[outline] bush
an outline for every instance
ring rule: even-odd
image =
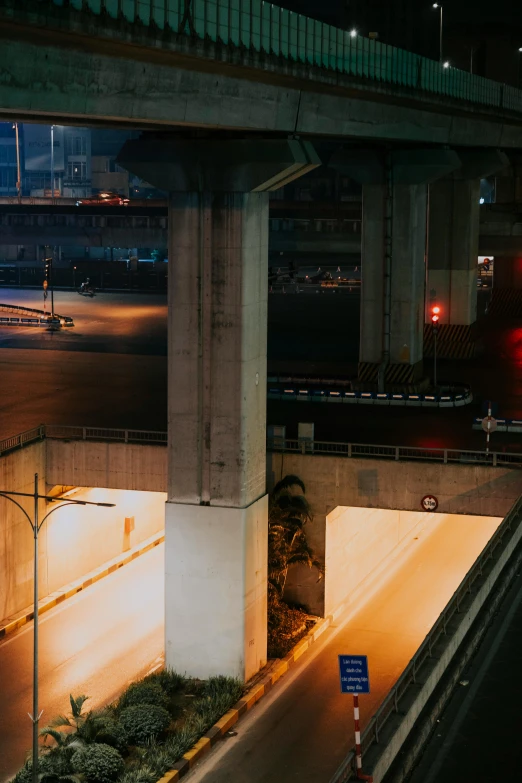
[[[240,698],[243,692],[243,684],[237,679],[231,677],[221,676],[210,677],[205,684],[204,691],[204,695],[212,698],[219,697],[221,698],[227,696],[231,701],[231,706]]]
[[[118,778],[118,783],[156,783],[158,776],[148,765],[142,765],[125,771],[122,776]]]
[[[57,780],[62,777],[69,776],[72,772],[71,760],[72,750],[68,749],[54,748],[38,758],[38,765],[39,779],[42,781]],[[32,759],[27,759],[24,765],[18,772],[11,783],[32,783]]]
[[[307,615],[297,609],[292,609],[272,591],[269,593],[268,608],[268,658],[283,658],[290,650],[307,632],[310,621]]]
[[[168,728],[171,718],[167,710],[159,706],[144,704],[127,707],[121,712],[120,719],[120,724],[129,743],[139,745],[149,742],[157,737]]]
[[[143,680],[132,684],[121,696],[118,703],[118,710],[121,711],[129,707],[139,705],[154,705],[162,707],[166,707],[168,703],[168,698],[159,682]]]
[[[142,681],[146,683],[157,683],[168,697],[172,697],[177,693],[185,688],[186,681],[184,677],[171,669],[166,669],[152,673]]]
[[[118,751],[114,748],[105,744],[92,744],[79,749],[73,755],[71,761],[72,766],[75,771],[85,776],[86,780],[95,783],[110,783],[115,780],[124,770],[124,762],[122,757]]]

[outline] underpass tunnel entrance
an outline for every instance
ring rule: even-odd
[[[362,711],[363,723],[372,715],[403,671],[472,566],[502,521],[501,517],[493,517],[387,510],[371,508],[338,507],[326,517],[325,595],[326,614],[332,614],[346,624],[342,634],[342,653],[368,655],[372,693],[363,699]]]
[[[64,500],[83,500],[93,502],[114,503],[114,508],[74,505],[66,506],[50,516],[42,530],[45,534],[44,562],[47,592],[52,593],[64,585],[79,579],[108,562],[127,553],[132,553],[147,541],[155,539],[164,532],[166,493],[102,488],[73,487],[58,496]]]

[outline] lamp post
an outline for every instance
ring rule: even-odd
[[[55,180],[54,173],[54,125],[51,125],[51,197],[54,202],[54,178]]]
[[[38,474],[34,475],[34,493],[28,493],[5,490],[0,490],[0,496],[14,503],[23,513],[30,525],[33,532],[34,544],[33,585],[33,705],[33,712],[29,716],[32,722],[32,783],[38,783],[38,749],[39,721],[43,711],[39,711],[38,665],[38,536],[44,522],[53,512],[67,505],[80,505],[84,506],[91,505],[102,507],[112,507],[116,504],[69,499],[51,510],[39,521],[38,501],[42,499],[51,502],[58,502],[59,498],[38,494]],[[28,513],[18,501],[16,497],[32,498],[34,502],[33,517]]]
[[[14,123],[16,143],[17,172],[17,180],[16,185],[18,198],[18,202],[21,203],[21,173],[20,160],[19,137],[19,130],[18,123]]]
[[[434,340],[434,387],[436,390],[437,384],[437,339],[439,324],[440,312],[440,308],[437,304],[436,306],[432,307],[432,315],[431,319],[432,329]]]
[[[440,14],[439,37],[439,59],[442,63],[443,55],[443,8],[442,4],[433,3],[433,9],[440,9]]]

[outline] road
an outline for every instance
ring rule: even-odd
[[[88,707],[95,707],[110,701],[131,681],[145,674],[163,652],[164,602],[163,546],[159,546],[42,616],[40,622],[40,705],[43,710],[42,725],[58,714],[68,711],[68,695],[89,695]],[[21,765],[31,744],[31,725],[27,715],[32,709],[32,623],[0,643],[0,782],[7,780]]]
[[[338,654],[367,654],[369,659],[371,695],[360,697],[362,726],[366,724],[385,695],[394,684],[500,521],[477,517],[437,515],[441,520],[427,533],[415,533],[401,561],[388,570],[376,593],[347,621],[327,630],[319,642],[246,718],[236,727],[237,735],[216,746],[209,757],[187,776],[187,783],[289,783],[328,783],[343,759],[353,745],[353,716],[351,698],[340,694],[337,658]]]
[[[103,293],[91,300],[70,292],[56,293],[56,310],[74,317],[77,327],[55,333],[29,328],[0,327],[0,364],[3,394],[0,398],[0,439],[42,423],[123,427],[163,430],[167,427],[166,299],[163,295]],[[522,323],[499,327],[491,323],[485,334],[485,356],[466,363],[439,362],[439,378],[470,382],[478,402],[461,409],[407,409],[367,406],[352,406],[268,401],[268,423],[287,425],[287,436],[296,437],[298,421],[314,421],[316,439],[385,444],[484,449],[484,435],[471,430],[472,419],[481,413],[481,401],[489,399],[499,402],[499,414],[508,418],[522,418]],[[313,297],[280,294],[269,296],[268,354],[269,372],[352,375],[356,373],[359,332],[359,295],[335,295],[330,292]],[[40,305],[40,292],[14,289],[0,289],[0,300],[36,306]],[[492,449],[515,451],[520,449],[519,437],[496,432],[492,439]]]
[[[409,783],[445,783],[452,781],[487,783],[503,779],[515,781],[519,775],[522,764],[522,748],[520,742],[522,723],[519,695],[522,691],[522,668],[520,664],[522,617],[522,573],[511,589],[472,663],[464,672],[460,682],[465,684],[457,688],[445,710]]]

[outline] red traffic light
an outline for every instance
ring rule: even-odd
[[[433,306],[432,308],[432,312],[434,315],[438,315],[440,312],[440,307],[438,306]]]
[[[439,316],[437,315],[433,315],[431,319],[433,325],[437,325],[439,321]]]

